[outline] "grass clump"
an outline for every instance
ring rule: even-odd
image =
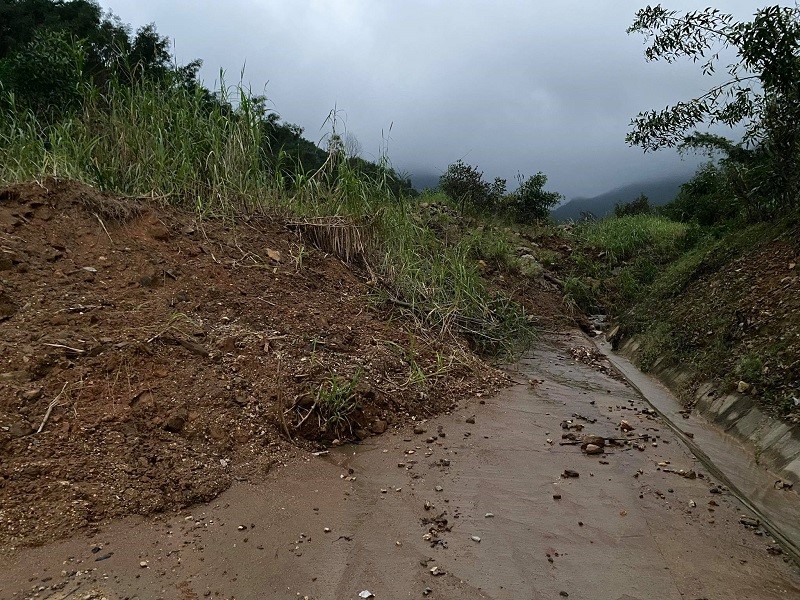
[[[605,219],[584,225],[579,234],[583,239],[584,243],[605,253],[605,257],[610,264],[618,264],[643,253],[660,257],[669,257],[682,249],[682,241],[690,226],[676,222],[664,217],[647,214],[639,214]]]
[[[356,388],[361,376],[360,372],[349,379],[333,374],[329,379],[320,384],[317,390],[315,405],[319,414],[320,424],[320,430],[335,433],[347,432],[352,435],[352,424],[350,417],[358,407]]]

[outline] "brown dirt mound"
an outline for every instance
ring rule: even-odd
[[[254,479],[298,452],[285,433],[308,448],[339,438],[363,437],[410,418],[446,410],[465,395],[496,388],[500,376],[453,341],[434,338],[368,304],[368,288],[341,262],[305,245],[300,237],[268,217],[251,217],[232,222],[196,219],[194,215],[160,206],[110,197],[77,183],[50,180],[43,184],[14,185],[0,192],[0,546],[36,544],[119,515],[172,510],[213,498],[235,479]],[[341,403],[356,405],[353,413],[342,412]]]

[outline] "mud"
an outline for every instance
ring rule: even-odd
[[[711,475],[629,386],[573,359],[572,348],[586,344],[579,335],[564,335],[550,340],[511,372],[519,384],[494,397],[477,397],[451,414],[417,423],[417,430],[396,431],[322,456],[294,459],[281,473],[258,485],[236,484],[211,503],[168,518],[129,518],[104,527],[95,535],[2,554],[0,561],[0,595],[4,598],[180,598],[355,598],[366,589],[379,598],[422,598],[426,592],[433,598],[573,598],[590,600],[796,598],[800,593],[800,576],[771,538],[752,521],[753,515]],[[634,440],[634,444],[608,445],[601,456],[587,456],[561,436],[575,433]],[[627,433],[619,430],[622,419],[634,428]],[[561,478],[566,469],[577,471],[578,477]]]
[[[347,264],[320,250],[280,220],[263,215],[241,216],[234,220],[206,218],[149,201],[113,197],[76,182],[49,180],[0,189],[0,546],[34,545],[95,528],[113,517],[171,511],[212,499],[234,482],[257,481],[296,456],[299,448],[312,449],[341,440],[360,438],[445,410],[461,398],[502,384],[497,372],[451,338],[425,331],[371,301],[370,288]],[[348,387],[347,410],[325,415],[314,398],[335,386]]]

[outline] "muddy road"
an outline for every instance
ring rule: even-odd
[[[369,590],[376,598],[607,599],[799,599],[800,577],[795,567],[724,486],[720,486],[626,384],[577,359],[573,348],[587,344],[577,335],[561,335],[518,364],[512,376],[520,383],[491,398],[477,398],[454,413],[317,457],[291,462],[260,485],[236,484],[214,502],[177,514],[112,522],[94,536],[82,536],[36,548],[3,551],[0,561],[0,598],[99,599],[289,598],[349,599]],[[606,446],[603,454],[588,456],[565,438],[589,433],[609,438],[636,437],[634,445]],[[623,420],[634,429],[626,433],[619,428]]]

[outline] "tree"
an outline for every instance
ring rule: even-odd
[[[678,146],[691,130],[701,125],[744,126],[743,145],[760,148],[771,163],[750,191],[769,198],[777,211],[797,206],[800,189],[800,170],[797,165],[800,142],[800,7],[769,6],[758,10],[750,22],[736,22],[733,16],[712,8],[680,14],[657,5],[639,10],[628,33],[644,33],[648,44],[644,54],[649,61],[662,60],[671,63],[683,57],[700,63],[703,74],[714,75],[723,50],[736,52],[736,61],[728,66],[726,80],[694,98],[663,109],[641,112],[632,121],[626,140],[632,145],[639,145],[646,151]]]
[[[562,195],[556,192],[548,192],[543,189],[547,181],[547,176],[540,171],[527,179],[523,179],[522,175],[518,175],[519,187],[509,196],[509,203],[514,213],[515,218],[520,222],[528,222],[547,219],[551,209],[563,199]]]
[[[634,200],[623,204],[617,203],[614,208],[614,215],[617,217],[645,214],[649,214],[651,211],[651,206],[649,202],[649,198],[643,193]]]
[[[14,53],[10,58],[0,61],[0,90],[13,92],[15,99],[23,106],[31,109],[39,116],[50,119],[78,106],[84,91],[81,84],[85,83],[84,65],[85,53],[82,45],[74,40],[66,33],[43,30],[36,33],[21,51]]]
[[[439,189],[460,205],[462,214],[467,206],[481,212],[485,212],[493,208],[498,193],[502,194],[505,190],[505,181],[501,179],[496,179],[494,184],[490,184],[483,179],[483,173],[475,167],[466,164],[460,159],[455,163],[449,165],[445,173],[439,179]]]
[[[730,179],[729,174],[725,172],[724,168],[713,163],[709,163],[700,167],[691,180],[682,185],[674,201],[660,208],[661,214],[678,221],[685,222],[696,222],[701,225],[708,226],[719,224],[734,217],[738,207],[729,200],[732,192],[728,183]]]

